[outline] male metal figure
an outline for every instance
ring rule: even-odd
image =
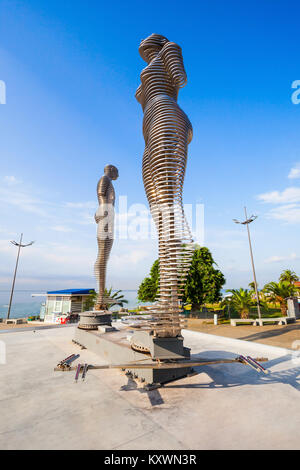
[[[105,288],[107,263],[114,239],[114,215],[115,193],[112,181],[117,179],[119,175],[118,170],[114,165],[107,165],[104,169],[104,174],[100,179],[97,186],[97,193],[99,206],[95,214],[95,219],[97,226],[98,255],[95,265],[94,270],[98,286],[98,296],[95,307],[95,310],[106,310],[107,308],[106,300],[104,296]]]

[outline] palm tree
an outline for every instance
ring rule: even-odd
[[[279,281],[285,281],[290,283],[291,284],[292,284],[297,281],[299,281],[299,277],[298,276],[294,271],[287,269],[283,271],[280,276]]]
[[[278,283],[274,282],[270,282],[264,286],[264,291],[270,295],[268,300],[279,303],[282,315],[287,316],[287,298],[295,295],[296,289],[294,285],[287,281],[279,281]]]
[[[234,307],[235,311],[236,309],[240,315],[240,317],[245,319],[249,318],[250,308],[254,305],[254,301],[252,296],[253,292],[246,289],[241,288],[239,289],[229,289],[225,292],[229,292],[233,294],[230,300],[230,304]]]
[[[255,291],[255,283],[254,282],[250,282],[248,285],[252,291]]]
[[[109,308],[114,305],[118,305],[123,306],[123,305],[128,303],[128,302],[125,298],[124,300],[124,295],[120,294],[123,291],[119,290],[117,291],[112,293],[112,288],[111,286],[109,290],[105,288],[104,293],[104,300],[106,301],[108,308]],[[89,310],[93,309],[97,300],[98,294],[93,290],[91,290],[89,295],[85,301],[84,304],[84,310]]]
[[[117,292],[112,293],[112,287],[111,287],[108,289],[105,288],[104,295],[104,299],[107,299],[108,308],[109,308],[114,305],[121,305],[119,306],[123,307],[123,305],[128,303],[128,300],[124,299],[124,295],[119,293],[123,292],[121,290],[115,291]]]

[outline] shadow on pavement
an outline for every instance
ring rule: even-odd
[[[300,324],[295,324],[293,325],[288,325],[282,328],[258,332],[247,336],[243,336],[239,337],[240,340],[244,340],[253,341],[261,339],[270,338],[280,336],[285,334],[288,332],[292,331],[296,331],[298,330],[300,334]]]
[[[247,385],[263,385],[267,384],[280,383],[292,386],[296,390],[300,391],[300,359],[298,358],[298,365],[285,370],[272,372],[271,368],[277,365],[291,360],[291,354],[286,355],[263,363],[264,367],[269,370],[269,374],[259,373],[255,371],[248,366],[239,363],[207,365],[195,367],[193,368],[198,374],[205,373],[210,377],[212,381],[208,383],[183,384],[174,382],[164,385],[165,388],[226,388]],[[201,357],[210,359],[215,358],[235,358],[236,354],[225,351],[208,351],[196,355],[192,355],[192,360],[199,360]]]

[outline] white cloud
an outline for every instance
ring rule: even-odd
[[[85,245],[72,240],[68,243],[46,242],[42,243],[38,242],[33,245],[28,249],[22,250],[22,265],[25,276],[33,276],[37,272],[40,276],[49,276],[53,275],[64,276],[71,276],[75,274],[81,276],[93,275],[93,266],[96,249],[89,244]]]
[[[298,257],[295,253],[290,254],[292,255],[284,256],[272,256],[264,260],[265,263],[273,263],[287,261],[295,260],[299,259],[299,255]]]
[[[267,217],[272,219],[281,220],[285,222],[294,224],[300,222],[300,187],[289,187],[282,191],[273,191],[261,194],[257,196],[257,199],[265,203],[273,204],[278,206],[270,210],[266,215]]]
[[[6,253],[14,255],[15,250],[13,250],[13,248],[9,240],[2,240],[4,239],[0,240],[0,252],[2,253]]]
[[[265,203],[278,204],[283,204],[296,203],[300,202],[300,187],[290,187],[281,192],[279,191],[273,191],[261,194],[257,196],[257,199]]]
[[[9,230],[5,227],[1,226],[3,227],[0,226],[0,233],[2,234],[6,234],[6,236],[13,236],[16,234],[13,231]]]
[[[52,201],[42,199],[34,194],[32,190],[23,186],[20,188],[16,185],[19,181],[13,176],[7,176],[2,179],[8,183],[0,188],[0,204],[4,207],[14,206],[16,211],[19,213],[25,212],[34,214],[47,219],[52,219],[53,223],[51,229],[58,231],[69,231],[72,229],[66,228],[64,221],[70,219],[71,223],[78,223],[82,225],[87,225],[95,221],[89,212],[85,213],[81,210],[74,219],[74,213],[69,209],[79,209],[95,207],[95,203],[91,202],[71,203],[56,203]]]
[[[300,178],[300,162],[298,163],[292,168],[291,168],[290,172],[288,176],[289,179],[295,179]]]
[[[14,185],[20,183],[20,182],[15,176],[11,175],[12,176],[5,176],[3,179],[6,184],[10,185]]]
[[[96,208],[97,205],[96,202],[91,201],[88,201],[84,202],[75,202],[77,203],[71,202],[67,202],[63,205],[65,205],[65,207],[77,209],[80,208],[88,208],[92,209]]]
[[[128,270],[128,268],[132,269],[132,265],[137,265],[141,262],[145,260],[149,257],[149,251],[148,251],[141,249],[136,249],[136,248],[129,251],[128,252],[121,254],[114,254],[110,257],[110,261],[111,265],[117,269],[121,269]],[[152,256],[154,259],[154,254]]]
[[[47,212],[40,206],[45,203],[37,198],[31,196],[28,191],[21,191],[11,188],[0,188],[0,201],[6,206],[10,205],[17,206],[19,210],[24,210],[22,211],[34,213],[41,216],[46,216]]]
[[[72,230],[72,229],[66,226],[61,225],[58,225],[50,227],[51,229],[52,230],[60,232],[71,232]]]
[[[76,221],[73,221],[80,225],[96,225],[95,222],[94,216],[89,213],[79,213],[76,218]]]
[[[289,204],[287,205],[279,206],[269,211],[267,215],[267,217],[278,220],[281,220],[285,222],[294,224],[295,223],[300,223],[300,205],[294,204]]]

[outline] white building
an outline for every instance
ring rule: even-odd
[[[47,294],[46,304],[45,306],[44,321],[47,322],[56,323],[58,319],[62,316],[66,316],[69,314],[77,314],[81,313],[84,309],[84,303],[87,298],[90,294],[96,291],[93,289],[64,289],[66,290],[48,291]]]

